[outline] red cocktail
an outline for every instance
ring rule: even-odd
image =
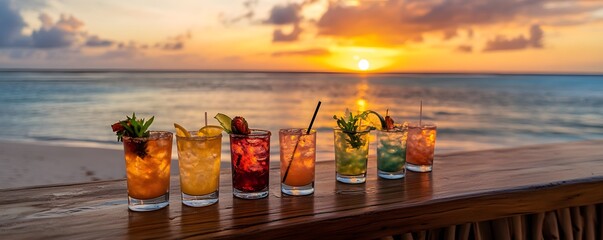
[[[231,159],[233,186],[233,194],[237,197],[247,199],[254,199],[263,198],[268,196],[269,182],[269,168],[270,146],[270,137],[271,133],[269,131],[252,129],[250,134],[230,134]]]

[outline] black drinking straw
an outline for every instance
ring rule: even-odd
[[[299,143],[302,134],[301,133],[297,140],[296,144],[293,150],[291,158],[288,165],[285,173],[283,177],[282,182],[286,182],[285,181],[288,175],[288,173],[292,164],[293,159],[297,148],[298,148]],[[321,101],[319,101],[316,108],[311,121],[307,130],[306,135],[310,134],[313,123],[315,120],[316,116],[321,104]]]

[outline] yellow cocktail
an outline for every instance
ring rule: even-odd
[[[214,126],[207,126],[198,131],[185,132],[189,134],[177,130],[177,142],[180,177],[180,183],[182,194],[182,202],[186,205],[196,207],[206,206],[218,202],[218,194],[220,170],[222,129]]]

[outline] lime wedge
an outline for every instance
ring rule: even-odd
[[[207,125],[209,126],[205,126],[200,129],[199,130],[197,134],[199,136],[205,136],[207,137],[220,135],[222,133],[223,129],[222,127],[213,125]]]
[[[363,120],[367,122],[365,123],[364,121],[362,125],[368,125],[369,127],[373,127],[377,129],[378,130],[387,129],[387,127],[386,123],[384,119],[381,115],[376,112],[371,110],[367,110],[366,112],[368,112],[366,116]]]
[[[176,123],[174,123],[174,126],[176,130],[176,135],[182,137],[191,137],[191,135],[185,128],[180,125]]]
[[[220,124],[224,130],[225,131],[230,134],[231,133],[232,133],[231,127],[231,123],[232,119],[226,115],[221,113],[219,113],[213,118],[217,119]]]

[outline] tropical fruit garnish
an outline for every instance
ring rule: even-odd
[[[180,137],[191,137],[191,135],[188,130],[187,130],[183,127],[180,125],[176,123],[174,123],[174,126],[176,130],[176,135]]]
[[[247,121],[242,117],[238,116],[236,116],[232,121],[231,123],[232,131],[235,134],[242,134],[247,135],[251,133],[250,129],[249,129]]]
[[[220,113],[218,113],[215,117],[220,123],[220,124],[224,130],[225,131],[230,134],[240,134],[247,135],[251,133],[250,129],[249,129],[247,121],[242,117],[238,116],[232,119],[228,116],[224,114]]]
[[[208,125],[199,129],[199,130],[197,133],[198,136],[203,136],[207,137],[212,136],[216,136],[221,134],[223,130],[223,128],[219,126],[212,125]]]
[[[370,124],[369,126],[371,129],[384,130],[388,129],[388,126],[386,120],[378,113],[372,110],[365,110],[361,115],[365,121],[366,119]]]
[[[384,130],[392,130],[394,127],[394,121],[390,116],[386,115],[385,119],[386,125],[386,129]]]
[[[218,113],[214,118],[219,122],[223,129],[225,131],[230,134],[231,132],[232,134],[231,125],[232,119],[228,116],[224,114],[220,113]]]

